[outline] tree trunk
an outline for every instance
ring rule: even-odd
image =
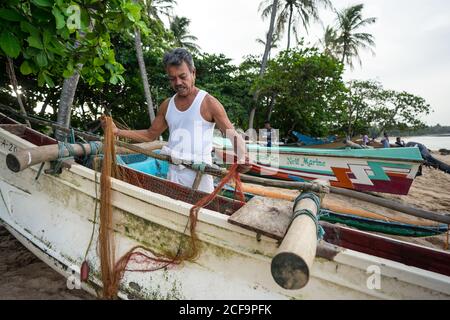
[[[291,34],[292,20],[293,12],[293,8],[294,7],[290,6],[290,11],[288,25],[288,35],[287,50],[291,49],[290,48]]]
[[[265,48],[265,50],[262,61],[259,76],[261,79],[264,74],[267,66],[268,58],[271,48],[273,36],[275,20],[277,11],[278,3],[279,0],[273,0],[269,30],[267,34],[267,38]],[[249,129],[254,129],[254,120],[259,93],[260,92],[256,91],[253,96],[253,107],[250,114],[249,123]]]
[[[347,55],[347,43],[345,39],[344,40],[343,47],[343,51],[341,61],[342,65],[343,64],[345,63],[345,59]]]
[[[272,112],[275,105],[276,99],[275,93],[273,93],[271,99],[271,100],[268,111],[266,118],[266,120],[270,122]]]
[[[77,70],[81,70],[82,66],[81,64],[77,64],[77,69],[74,73],[71,77],[64,80],[59,102],[57,120],[57,124],[64,127],[69,128],[70,126],[72,106],[77,86],[80,76],[79,72]],[[55,130],[55,138],[59,141],[67,141],[67,134],[59,130]]]
[[[140,31],[137,28],[135,31],[135,49],[141,75],[146,100],[151,124],[155,117],[154,107],[153,104],[147,74],[143,54]]]
[[[27,116],[27,113],[21,97],[21,93],[19,93],[18,88],[18,84],[17,79],[15,74],[14,65],[12,60],[8,55],[7,57],[7,72],[9,76],[11,84],[16,95],[22,115]],[[27,120],[25,120],[26,125],[31,128],[31,123]]]
[[[39,116],[42,117],[45,115],[45,111],[50,101],[53,96],[53,92],[49,93],[48,93],[46,97],[39,113]]]

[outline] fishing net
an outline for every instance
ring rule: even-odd
[[[198,218],[198,213],[201,208],[206,208],[229,215],[244,205],[244,196],[241,190],[241,183],[239,176],[237,164],[232,165],[226,176],[222,178],[215,190],[210,194],[179,185],[163,179],[145,174],[116,163],[115,140],[113,133],[112,119],[107,116],[103,146],[103,156],[101,160],[100,199],[100,214],[99,247],[103,288],[103,297],[107,299],[113,299],[117,297],[120,282],[126,271],[150,272],[164,268],[172,264],[179,264],[184,261],[193,261],[197,259],[200,251],[199,241],[196,229]],[[190,238],[187,242],[183,240],[183,235],[180,235],[180,243],[178,249],[174,252],[161,254],[150,249],[139,246],[132,248],[124,255],[116,260],[115,251],[111,196],[111,178],[116,178],[144,189],[178,200],[193,204],[186,227],[189,231]],[[238,197],[237,201],[218,196],[223,187],[232,179],[235,183]],[[130,270],[126,267],[131,260],[143,266],[147,266],[149,261],[154,262],[153,266]],[[134,156],[139,160],[139,155]]]

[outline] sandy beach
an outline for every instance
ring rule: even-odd
[[[80,290],[69,290],[66,285],[66,279],[43,263],[25,248],[4,228],[0,226],[0,280],[0,299],[94,299],[90,295]],[[408,196],[402,196],[382,195],[400,202],[443,214],[450,214],[450,175],[432,168],[423,168],[423,176],[416,178]],[[415,221],[423,221],[422,219],[413,217],[394,211],[356,200],[334,195],[326,195],[331,200],[348,204],[382,214],[388,217],[402,217]],[[407,241],[443,250],[446,242],[446,235],[424,238],[410,238],[394,237]],[[433,155],[446,163],[450,163],[450,156],[444,156],[434,153]]]
[[[39,300],[60,299],[70,299],[74,300],[85,299],[92,299],[92,296],[81,290],[69,290],[66,285],[66,279],[41,261],[30,252],[3,227],[0,227],[0,274],[2,275],[0,279],[0,299],[34,299]]]

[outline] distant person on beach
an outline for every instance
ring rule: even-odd
[[[266,139],[266,146],[270,148],[271,146],[272,148],[272,142],[274,137],[273,130],[269,121],[265,121],[264,126],[264,128],[262,132],[262,136]]]
[[[390,148],[390,144],[388,135],[385,131],[384,136],[384,137],[381,141],[382,145],[383,143],[383,148]]]
[[[405,143],[402,139],[401,141],[401,137],[397,137],[396,140],[395,145],[398,147],[405,147]]]
[[[367,146],[369,142],[369,138],[368,135],[364,135],[362,139],[364,147],[365,146]]]

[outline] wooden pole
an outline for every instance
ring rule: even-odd
[[[9,169],[14,172],[20,172],[33,165],[44,162],[57,160],[60,156],[59,152],[59,148],[57,144],[53,144],[17,151],[18,152],[8,154],[6,158],[6,162]],[[71,148],[74,152],[74,156],[82,156],[91,154],[92,152],[90,144],[70,144]],[[147,151],[150,150],[160,149],[167,143],[158,141],[138,144],[139,148]],[[119,147],[116,151],[118,153],[125,154],[130,153],[128,148]],[[98,149],[94,154],[102,154],[102,142],[96,142]],[[62,156],[66,157],[70,156],[68,149],[64,147],[62,150]]]
[[[281,188],[308,191],[319,193],[329,193],[329,187],[325,185],[317,183],[300,182],[288,181],[269,179],[242,174],[240,176],[242,181],[245,182],[252,183],[264,186],[277,187]]]
[[[387,199],[351,190],[342,188],[330,187],[330,193],[342,195],[350,197],[367,202],[375,204],[407,214],[413,216],[434,221],[439,222],[446,224],[450,224],[450,214],[442,214],[430,212],[425,210],[406,205]]]
[[[320,208],[314,200],[310,198],[303,198],[294,205],[294,216],[290,226],[276,254],[272,260],[271,267],[271,272],[274,279],[282,288],[289,290],[297,290],[303,288],[308,283],[313,262],[316,255],[317,245],[318,241],[317,236],[317,226],[312,217],[304,214],[300,215],[295,214],[304,210],[309,211],[312,215],[316,216]]]

